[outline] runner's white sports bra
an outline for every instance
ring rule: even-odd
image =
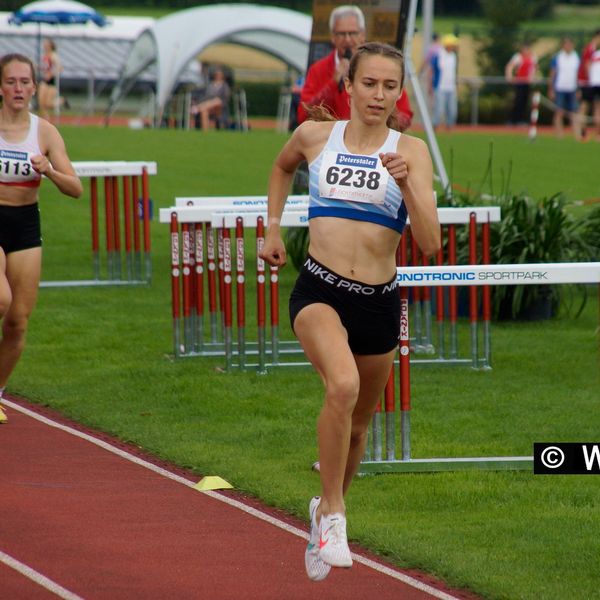
[[[39,119],[37,116],[30,113],[30,126],[28,134],[24,141],[17,143],[12,143],[7,141],[0,137],[0,184],[5,185],[28,187],[39,187],[41,180],[41,175],[33,169],[30,158],[33,156],[42,154],[39,146],[38,133]]]
[[[379,153],[396,152],[400,133],[390,129],[387,139],[379,149],[370,155],[358,155],[350,153],[344,143],[344,134],[348,121],[338,121],[334,125],[327,142],[319,155],[309,166],[309,219],[322,216],[329,216],[373,222],[402,233],[407,220],[407,210],[399,187],[383,166],[379,158]]]

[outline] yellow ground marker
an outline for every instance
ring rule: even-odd
[[[196,485],[192,486],[197,490],[204,491],[222,489],[233,489],[232,485],[222,478],[218,476],[205,476]]]

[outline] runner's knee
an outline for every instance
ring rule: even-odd
[[[345,413],[351,413],[356,403],[358,396],[360,384],[358,376],[353,376],[343,372],[340,376],[333,377],[327,380],[326,385],[326,401],[332,409]]]
[[[367,437],[368,427],[361,424],[357,424],[353,423],[351,431],[350,443],[351,447],[355,447],[359,446],[364,443]]]
[[[7,340],[11,340],[14,342],[18,342],[24,339],[27,329],[28,321],[28,317],[25,315],[13,316],[15,315],[7,315],[3,320],[2,326],[3,338]]]

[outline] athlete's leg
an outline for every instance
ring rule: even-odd
[[[50,86],[48,90],[47,107],[47,111],[49,116],[49,120],[52,122],[54,120],[55,116],[57,97],[57,87],[54,85]]]
[[[433,120],[432,125],[437,128],[441,123],[443,111],[443,94],[441,90],[437,89],[434,92],[434,103]]]
[[[555,110],[553,122],[555,133],[557,137],[562,138],[564,134],[563,124],[564,118],[564,110],[561,108],[556,108]]]
[[[52,87],[48,85],[45,81],[41,81],[38,87],[38,95],[39,113],[42,118],[49,120],[50,118],[50,111],[52,92]]]
[[[12,300],[2,322],[2,338],[0,342],[0,387],[5,386],[8,379],[19,359],[24,347],[28,321],[30,315],[36,303],[41,271],[41,261],[42,251],[41,247],[37,247],[10,253],[6,258],[6,277],[12,293]]]
[[[458,113],[457,94],[455,90],[451,90],[447,92],[447,128],[450,129],[456,125]]]
[[[317,424],[319,451],[320,472],[322,491],[319,514],[344,513],[343,486],[350,444],[352,416],[359,394],[359,375],[355,360],[348,345],[347,332],[334,309],[324,304],[312,304],[303,308],[296,317],[294,323],[294,330],[308,358],[322,378],[325,389],[325,399]]]
[[[350,444],[343,487],[344,495],[348,490],[354,476],[358,470],[361,461],[364,455],[366,445],[368,428],[371,422],[377,403],[381,398],[390,374],[396,352],[395,348],[386,354],[372,355],[355,355],[360,381],[359,396],[352,417]]]
[[[578,105],[576,91],[571,93],[567,94],[566,109],[568,118],[572,131],[574,137],[577,138],[579,134],[578,115]]]
[[[11,290],[6,275],[6,257],[2,248],[0,246],[0,319],[1,321],[7,312],[12,300]]]
[[[585,134],[587,117],[589,109],[589,102],[583,98],[583,91],[582,96],[579,107],[577,118],[577,136],[576,136],[579,140],[583,139]]]
[[[219,115],[222,107],[222,102],[220,98],[212,98],[201,102],[198,106],[198,111],[201,115],[202,127],[205,130],[209,129],[210,125],[210,116],[214,114]]]
[[[593,120],[595,128],[596,138],[600,142],[600,95],[595,95],[593,105]],[[597,88],[593,88],[596,90]]]

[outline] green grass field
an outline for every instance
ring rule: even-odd
[[[10,382],[9,390],[139,446],[201,474],[220,475],[242,491],[305,519],[309,497],[318,491],[318,478],[309,468],[316,457],[315,423],[321,404],[321,382],[311,370],[279,370],[262,377],[253,372],[222,374],[223,360],[194,358],[172,360],[168,227],[152,222],[154,281],[146,287],[43,289],[31,322],[27,348]],[[401,566],[419,568],[490,599],[590,600],[599,596],[600,580],[600,478],[589,476],[536,476],[527,472],[470,472],[360,477],[348,497],[349,536]],[[477,373],[466,367],[421,367],[413,369],[413,457],[511,455],[531,455],[534,441],[599,441],[600,423],[599,403],[598,300],[594,288],[585,310],[578,320],[566,315],[552,321],[492,324],[493,371]],[[155,210],[170,205],[176,195],[264,194],[271,162],[286,137],[266,130],[247,133],[62,128],[72,160],[157,160],[160,173],[150,181]],[[592,176],[597,164],[598,146],[542,137],[531,145],[522,137],[506,135],[439,134],[440,145],[457,183],[477,188],[485,170],[493,142],[493,187],[499,186],[508,162],[512,161],[512,190],[526,189],[536,197],[564,190],[574,200],[600,195],[598,178]],[[91,278],[88,203],[64,198],[44,183],[41,202],[44,237],[44,280]],[[282,294],[290,288],[296,273],[289,267],[282,272]],[[282,339],[292,339],[282,303]]]

